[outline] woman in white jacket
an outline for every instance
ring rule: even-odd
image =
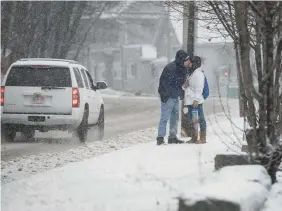
[[[191,127],[192,131],[192,139],[188,142],[191,143],[202,144],[206,143],[206,123],[204,114],[203,105],[204,101],[203,92],[205,81],[205,76],[202,69],[201,68],[201,58],[197,56],[193,56],[193,57],[189,59],[191,63],[191,71],[190,75],[188,75],[184,84],[182,88],[185,92],[184,103],[185,107],[188,107],[188,111],[187,116],[189,120],[189,122],[192,122],[192,110],[197,108],[198,112],[198,116],[200,128],[200,138],[198,141],[198,131],[195,131],[195,127]]]

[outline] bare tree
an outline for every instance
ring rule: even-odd
[[[218,32],[224,37],[229,37],[233,39],[236,56],[238,74],[238,80],[240,87],[240,95],[245,101],[245,113],[251,129],[246,131],[250,154],[253,162],[258,162],[266,167],[273,183],[276,181],[276,172],[281,161],[282,157],[282,144],[279,140],[279,131],[278,126],[281,125],[281,107],[282,99],[281,95],[282,49],[282,31],[281,27],[282,19],[282,3],[277,1],[265,1],[261,2],[245,1],[206,1],[202,2],[198,2],[198,8],[199,17],[207,21],[209,25],[207,28]],[[186,2],[175,2],[171,4],[173,8],[181,12],[179,9]],[[253,70],[251,64],[251,54],[254,52],[255,65]],[[258,81],[258,88],[254,88],[255,81]]]
[[[100,18],[101,13],[110,8],[109,5],[114,5],[115,2],[98,2],[76,1],[41,2],[33,1],[2,1],[1,4],[1,21],[2,37],[1,41],[2,49],[2,53],[5,53],[6,49],[11,49],[13,61],[23,57],[43,57],[66,58],[71,47],[77,40],[77,31],[80,25],[82,17],[85,15],[94,14],[96,19]],[[91,28],[93,28],[95,18],[91,23]],[[83,45],[82,40],[79,44]]]
[[[84,30],[82,35],[80,35],[81,39],[79,39],[77,48],[76,53],[74,57],[75,61],[77,59],[80,53],[84,46],[85,41],[86,41],[88,36],[95,26],[95,23],[96,25],[98,18],[99,20],[103,12],[121,3],[119,2],[108,2],[104,1],[106,2],[100,2],[100,4],[95,4],[91,5],[91,13],[87,14],[87,18],[88,18],[91,20],[89,24],[89,26],[88,24],[85,32]]]

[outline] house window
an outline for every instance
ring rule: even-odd
[[[116,61],[114,61],[113,64],[113,74],[115,79],[121,79],[122,77],[122,70],[121,63]]]
[[[154,78],[156,75],[156,68],[154,64],[152,64],[151,67],[151,74]]]
[[[135,63],[131,65],[131,76],[136,77],[137,77],[137,64]]]
[[[204,66],[206,59],[207,61],[207,58],[203,56],[201,56],[201,61]]]

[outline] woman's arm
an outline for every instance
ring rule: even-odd
[[[205,77],[203,72],[199,71],[198,72],[194,74],[193,78],[190,79],[193,80],[194,90],[194,101],[200,102],[203,97],[202,95],[203,93]]]

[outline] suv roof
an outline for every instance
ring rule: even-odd
[[[81,66],[83,66],[79,64],[79,63],[73,60],[60,59],[46,58],[24,58],[26,59],[21,59],[16,61],[13,65],[49,65],[64,66],[68,65],[73,64]]]
[[[73,60],[62,59],[46,58],[23,58],[25,59],[21,59],[17,61],[58,61],[65,62],[73,64],[77,64],[79,63]]]

